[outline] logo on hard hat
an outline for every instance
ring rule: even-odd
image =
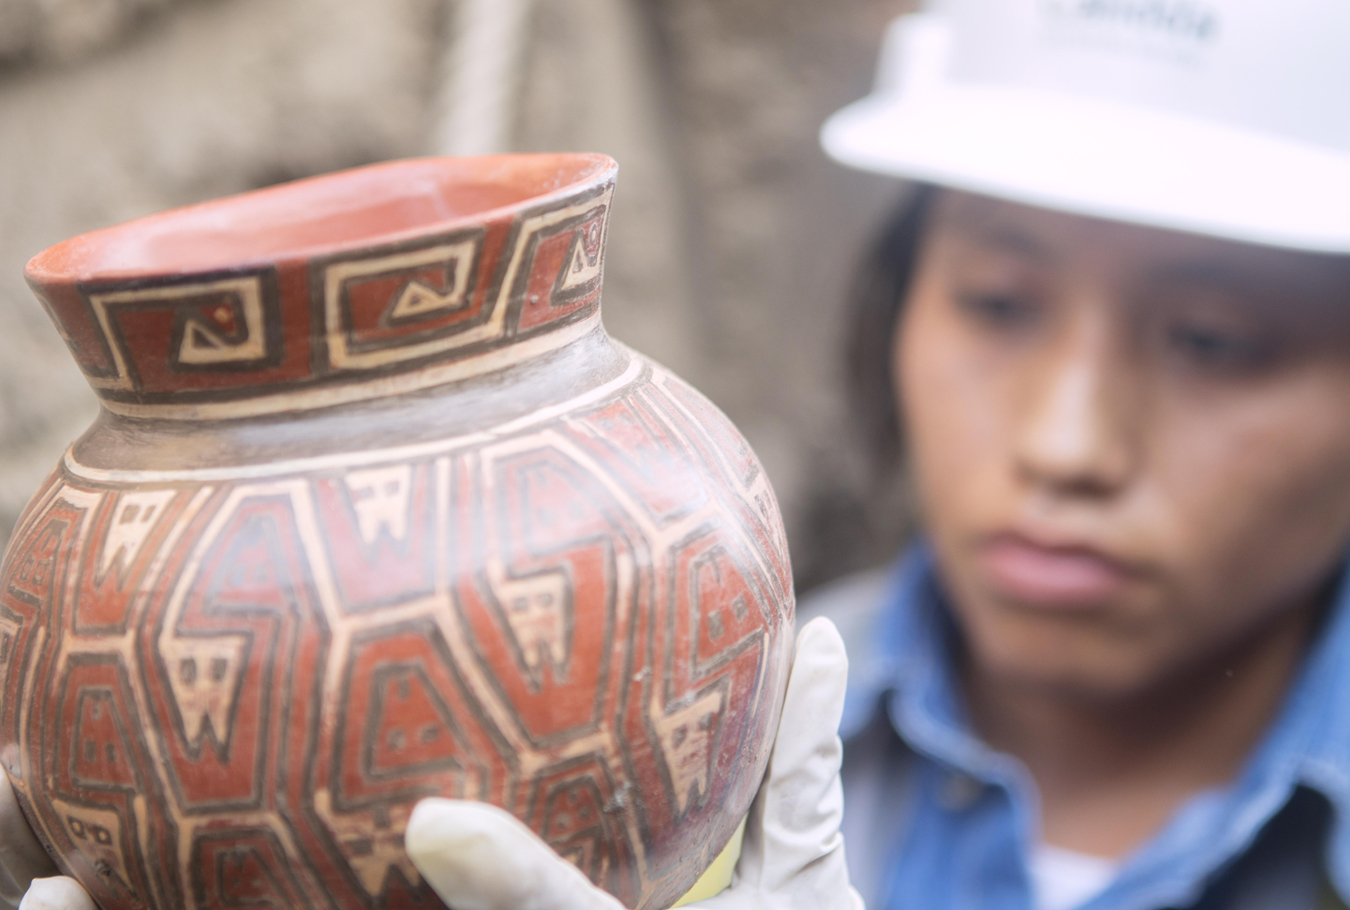
[[[1212,7],[1187,0],[1042,0],[1042,13],[1058,25],[1116,32],[1128,31],[1140,36],[1148,35],[1169,39],[1196,42],[1209,42],[1217,36],[1220,25],[1219,15]]]

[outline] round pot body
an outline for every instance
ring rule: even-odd
[[[34,258],[27,275],[105,405],[99,418],[35,496],[13,534],[0,578],[0,758],[39,837],[104,908],[424,908],[437,902],[403,851],[403,828],[416,801],[429,796],[468,797],[504,806],[630,908],[663,908],[684,892],[727,841],[757,792],[777,724],[789,655],[793,597],[780,515],[762,470],[738,431],[695,390],[607,337],[599,322],[599,288],[615,166],[601,155],[416,160],[373,166],[179,210],[71,240]]]

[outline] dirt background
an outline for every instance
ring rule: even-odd
[[[799,590],[889,557],[905,531],[907,510],[900,484],[879,485],[869,477],[842,392],[843,294],[862,243],[901,191],[896,183],[836,167],[817,149],[816,132],[829,112],[867,92],[883,25],[913,4],[903,0],[0,0],[0,541],[7,534],[28,496],[96,411],[92,395],[21,278],[27,257],[73,234],[165,208],[347,166],[410,155],[518,150],[595,150],[616,156],[622,166],[607,261],[604,318],[612,334],[670,366],[709,395],[745,432],[768,469],[787,517]]]

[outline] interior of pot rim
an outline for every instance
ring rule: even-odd
[[[425,158],[388,162],[291,182],[153,215],[78,236],[43,251],[29,261],[25,273],[34,283],[81,282],[215,271],[268,261],[292,260],[430,233],[441,228],[492,220],[555,195],[564,195],[612,174],[617,165],[608,156],[596,154],[539,154],[456,158]]]

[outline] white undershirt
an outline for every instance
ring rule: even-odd
[[[1098,894],[1109,885],[1119,869],[1118,861],[1073,851],[1041,843],[1033,848],[1030,858],[1029,868],[1036,910],[1072,910]]]

